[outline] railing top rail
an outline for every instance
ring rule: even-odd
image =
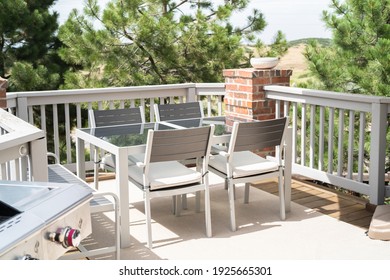
[[[0,150],[5,150],[12,147],[45,137],[45,132],[13,115],[9,113],[2,109],[0,109],[0,127],[8,133],[0,135]]]
[[[30,97],[32,96],[37,97],[44,96],[51,93],[55,92],[56,94],[67,95],[76,95],[95,94],[115,92],[119,93],[126,92],[135,92],[152,91],[156,91],[168,89],[185,89],[191,87],[195,87],[196,84],[192,83],[186,83],[182,84],[178,84],[156,85],[140,86],[118,87],[112,87],[84,89],[55,90],[50,91],[38,91],[16,92],[8,92],[6,96],[14,97],[12,96],[23,97]]]
[[[377,96],[369,95],[356,94],[335,92],[329,91],[318,90],[299,88],[280,86],[274,86],[265,86],[264,88],[266,92],[280,93],[291,94],[299,96],[302,98],[309,97],[317,97],[323,99],[328,99],[341,101],[356,102],[371,104],[373,103],[390,104],[390,98],[388,97]]]

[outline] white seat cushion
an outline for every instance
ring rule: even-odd
[[[101,163],[102,163],[101,168],[104,169],[110,169],[115,170],[114,156],[111,154],[107,154],[102,158]],[[128,165],[133,165],[137,162],[143,162],[145,154],[143,153],[139,153],[141,154],[134,154],[129,156],[128,161]]]
[[[188,184],[197,183],[201,181],[201,173],[186,167],[182,164],[176,161],[170,161],[164,162],[151,163],[149,168],[149,174],[150,190],[155,190],[170,187],[178,186]],[[135,165],[131,165],[133,166],[129,166],[129,177],[130,177],[137,182],[142,185],[143,183],[143,173],[142,168]]]
[[[266,159],[259,156],[252,152],[248,151],[243,151],[241,152],[235,152],[233,156],[232,168],[233,174],[233,178],[236,178],[248,176],[264,173],[276,171],[280,168],[277,163]],[[210,156],[209,165],[223,173],[227,174],[227,158],[221,155],[216,155],[211,157]]]

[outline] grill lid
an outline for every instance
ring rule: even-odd
[[[44,228],[48,224],[56,220],[63,215],[77,206],[87,202],[92,198],[92,189],[78,184],[66,184],[31,182],[20,182],[0,181],[0,200],[1,204],[0,211],[0,217],[4,217],[0,222],[0,254]]]

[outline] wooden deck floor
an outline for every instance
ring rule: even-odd
[[[332,217],[339,220],[368,230],[373,214],[373,208],[368,206],[367,201],[350,195],[341,193],[300,179],[292,179],[292,201],[296,203]],[[277,195],[278,191],[277,186],[277,181],[268,181],[255,184],[253,186],[267,192]]]

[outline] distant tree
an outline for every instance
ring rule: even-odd
[[[280,31],[278,31],[274,38],[273,43],[270,45],[266,45],[260,41],[257,42],[256,46],[256,50],[259,55],[259,56],[266,57],[277,57],[282,55],[286,53],[288,49],[288,43],[284,34]]]
[[[58,88],[60,83],[60,70],[63,63],[59,58],[55,51],[59,44],[55,34],[59,28],[57,23],[58,13],[48,10],[56,0],[41,0],[37,1],[23,0],[0,0],[0,76],[7,78],[9,82],[9,91],[33,90],[54,89]]]
[[[60,28],[59,37],[64,45],[60,52],[61,57],[74,68],[66,74],[65,88],[76,88],[160,84],[194,82],[222,82],[222,70],[226,68],[244,67],[249,66],[249,56],[242,44],[243,40],[253,42],[266,25],[262,14],[256,9],[247,19],[243,19],[243,27],[235,27],[229,22],[233,12],[238,12],[247,7],[249,0],[226,0],[220,5],[213,4],[213,1],[197,0],[185,0],[176,2],[169,0],[111,0],[103,12],[95,0],[86,0],[83,14],[79,14],[77,10],[73,10],[65,24]]]
[[[333,32],[333,45],[324,48],[314,41],[309,46],[305,54],[309,62],[309,67],[312,73],[317,77],[319,82],[316,87],[329,90],[384,96],[390,96],[390,0],[346,0],[342,2],[336,0],[332,0],[330,6],[333,12],[324,11],[323,18],[327,25]]]

